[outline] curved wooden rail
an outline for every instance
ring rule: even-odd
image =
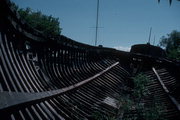
[[[150,106],[152,103],[153,97],[158,100],[157,102],[163,107],[163,111],[162,111],[165,118],[169,120],[178,119],[180,118],[179,109],[179,104],[177,100],[171,95],[171,91],[169,91],[167,86],[170,86],[175,87],[177,82],[177,80],[172,77],[167,70],[163,68],[161,69],[156,69],[153,67],[152,66],[152,71],[145,72],[150,81],[147,87],[150,93],[150,95],[147,99],[146,97],[146,104]]]
[[[17,106],[21,106],[27,104],[37,104],[35,103],[40,102],[46,100],[50,98],[55,97],[64,93],[69,92],[72,90],[77,89],[77,88],[82,86],[90,82],[103,74],[108,71],[112,68],[118,64],[120,63],[118,62],[115,63],[104,70],[93,76],[87,79],[75,84],[61,89],[49,91],[34,93],[27,93],[7,92],[5,91],[0,93],[1,96],[0,101],[0,112],[3,111],[9,111],[6,109],[11,109],[12,107],[16,107],[16,109],[18,109]]]
[[[162,87],[169,97],[174,105],[175,105],[178,111],[180,112],[180,105],[176,99],[171,95],[170,94],[169,90],[167,88],[161,79],[158,73],[154,67],[152,69],[156,75]]]

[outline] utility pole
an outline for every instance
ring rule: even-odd
[[[150,30],[148,43],[150,44],[151,34],[152,28],[151,26]]]
[[[155,35],[154,38],[153,45],[155,45]]]
[[[97,8],[96,21],[96,28],[95,41],[95,47],[97,45],[97,41],[98,33],[98,28],[99,16],[99,0],[97,0]]]

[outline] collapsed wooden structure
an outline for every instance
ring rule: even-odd
[[[179,76],[180,67],[178,62],[172,61],[162,58],[146,55],[120,51],[114,49],[101,47],[96,47],[80,43],[79,43],[64,36],[53,37],[46,36],[31,28],[19,18],[18,14],[10,7],[8,0],[1,0],[0,3],[0,119],[21,120],[32,119],[36,120],[41,119],[92,119],[93,114],[97,112],[104,114],[109,113],[113,115],[116,114],[116,105],[113,105],[112,101],[117,99],[116,96],[118,94],[122,95],[121,91],[126,91],[125,88],[131,87],[131,76],[140,72],[145,72],[151,81],[148,87],[151,93],[159,97],[161,102],[167,108],[163,111],[167,119],[175,119],[180,118],[179,112],[180,108],[179,104],[180,98],[178,94],[180,75]],[[146,102],[151,102],[150,97]]]

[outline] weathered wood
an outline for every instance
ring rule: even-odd
[[[161,79],[158,73],[154,67],[152,67],[152,69],[156,76],[159,82],[163,89],[171,100],[174,105],[175,105],[179,112],[180,112],[180,105],[176,99],[171,95],[170,94],[169,90],[167,88]]]
[[[65,93],[82,86],[87,84],[87,83],[92,81],[114,67],[120,63],[118,62],[115,63],[108,67],[104,70],[93,76],[87,79],[75,84],[68,87],[67,87],[57,90],[48,91],[36,93],[24,93],[18,92],[20,93],[14,92],[9,92],[3,91],[5,92],[0,92],[0,111],[5,111],[7,109],[11,109],[12,107],[21,106],[27,104],[36,104],[38,102],[44,101],[50,98],[55,97],[61,94]]]

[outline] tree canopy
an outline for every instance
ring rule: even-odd
[[[172,0],[169,0],[169,4],[171,5],[172,4]],[[158,3],[160,3],[160,0],[158,0]],[[180,0],[176,0],[179,1],[180,1]]]
[[[169,34],[166,35],[168,36],[163,36],[160,41],[160,46],[164,47],[167,53],[168,57],[175,59],[180,60],[180,32],[179,32],[175,30],[173,31]]]
[[[27,22],[27,24],[28,24],[33,28],[47,35],[60,35],[62,28],[61,30],[60,25],[59,18],[55,18],[50,15],[50,16],[44,14],[40,11],[38,11],[34,12],[31,8],[27,7],[26,9],[20,8],[16,5],[13,3],[12,2],[12,7],[18,12],[21,18]]]

